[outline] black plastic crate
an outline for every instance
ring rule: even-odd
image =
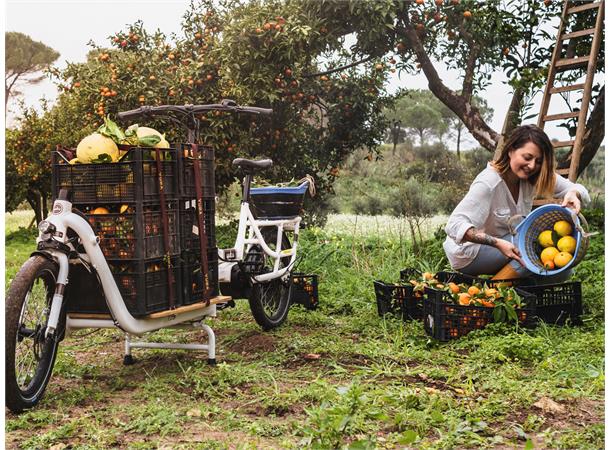
[[[494,321],[494,307],[454,304],[448,291],[431,288],[425,288],[425,294],[423,303],[424,327],[427,334],[440,341],[447,341],[461,337],[476,329],[481,329]],[[531,294],[516,288],[516,292],[524,301],[525,307],[516,309],[519,325],[526,327],[534,327],[536,323],[534,302],[536,298]],[[438,280],[444,283],[453,282],[457,284],[462,283],[472,283],[472,277],[464,278],[460,273],[440,272],[436,274]]]
[[[100,246],[107,260],[122,259],[146,259],[163,257],[166,253],[164,244],[162,212],[159,204],[136,204],[113,205],[110,209],[104,208],[109,213],[93,213],[102,209],[90,207],[83,210],[94,232],[100,239]],[[169,255],[176,255],[180,254],[178,207],[178,201],[170,201],[166,206],[168,225]]]
[[[520,285],[519,288],[536,296],[536,317],[541,320],[549,324],[564,325],[569,322],[573,325],[582,325],[582,305],[581,282],[564,282],[566,283],[543,285]]]
[[[199,159],[195,160],[191,144],[182,144],[179,154],[180,166],[180,174],[179,181],[180,187],[179,192],[182,197],[191,198],[196,198],[195,169],[196,160],[199,165],[201,179],[202,193],[203,197],[215,197],[215,180],[214,157],[214,151],[212,147],[206,146],[197,146]]]
[[[52,153],[53,170],[52,195],[55,200],[61,188],[68,188],[72,193],[72,203],[76,206],[105,206],[115,203],[124,203],[146,201],[159,201],[159,183],[162,182],[164,191],[167,198],[177,197],[178,187],[177,153],[175,149],[163,149],[160,163],[162,176],[160,177],[157,165],[155,149],[149,148],[120,146],[127,153],[117,162],[93,164],[70,164],[66,161],[65,152],[70,150],[59,150]]]
[[[129,312],[136,317],[141,317],[152,313],[170,309],[168,269],[164,259],[153,259],[137,261],[109,263],[113,276]],[[70,265],[70,281],[66,288],[65,298],[68,313],[109,314],[104,292],[96,274],[88,272],[82,265]],[[181,280],[179,258],[171,258],[172,269],[174,276],[174,307],[181,306],[182,302],[180,290]]]
[[[249,202],[253,216],[257,219],[290,218],[300,215],[303,206],[304,194],[257,194],[251,193]]]
[[[462,274],[456,274],[466,282],[471,282],[486,283],[491,287],[508,284],[513,285],[521,290],[529,293],[535,295],[535,317],[549,324],[564,325],[569,322],[574,325],[578,325],[582,324],[582,304],[581,283],[577,281],[554,284],[543,284],[537,285],[535,280],[531,278],[507,280],[493,280]],[[452,272],[446,272],[450,277]]]
[[[182,250],[197,251],[200,249],[199,233],[199,226],[196,203],[196,199],[183,199],[180,200],[179,210],[180,218],[180,243]],[[204,225],[206,233],[208,247],[216,247],[215,212],[215,200],[213,196],[210,198],[204,198],[202,202],[204,214]]]
[[[156,312],[164,311],[170,309],[169,278],[170,269],[173,274],[174,280],[172,288],[174,295],[174,308],[183,305],[181,289],[182,282],[181,275],[181,267],[179,257],[175,257],[168,259],[172,267],[167,266],[167,259],[141,260],[130,262],[121,262],[112,264],[111,268],[115,280],[128,309],[136,318]]]
[[[204,281],[202,275],[200,252],[196,251],[183,251],[181,259],[183,288],[182,296],[184,305],[187,305],[203,301],[204,285]],[[214,247],[208,249],[208,278],[209,286],[212,288],[211,297],[219,295],[218,270],[218,249]]]
[[[313,310],[317,309],[319,303],[318,288],[318,276],[314,274],[292,273],[292,284],[290,294],[291,303],[303,305],[306,309]]]
[[[379,316],[383,316],[389,313],[398,315],[404,320],[414,319],[418,320],[422,319],[423,315],[422,297],[416,295],[411,284],[405,285],[388,284],[381,281],[374,281],[374,286],[377,305],[377,309]]]

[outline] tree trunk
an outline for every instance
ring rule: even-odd
[[[463,127],[459,126],[457,130],[457,142],[456,151],[458,160],[462,159],[461,158],[460,153],[461,133],[461,128]]]
[[[28,189],[26,196],[26,198],[35,215],[36,224],[43,220],[43,216],[42,207],[41,197],[40,193],[32,189]]]

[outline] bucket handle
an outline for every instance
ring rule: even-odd
[[[514,215],[509,218],[508,223],[508,228],[511,235],[514,236],[518,233],[518,230],[519,226],[523,221],[526,217],[525,215]]]

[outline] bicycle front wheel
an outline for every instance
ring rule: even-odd
[[[54,262],[38,254],[30,258],[21,268],[12,282],[6,297],[5,314],[5,386],[6,404],[11,411],[17,413],[35,406],[41,399],[51,375],[57,352],[58,343],[61,335],[59,327],[54,336],[48,339],[45,335],[59,267]]]
[[[292,279],[289,275],[285,280],[278,278],[266,282],[253,284],[249,298],[250,309],[257,323],[266,331],[279,327],[287,319],[290,303],[290,292]],[[246,257],[246,265],[256,268],[253,274],[263,274],[273,271],[274,260],[264,253],[260,246],[256,245],[251,248]],[[266,229],[262,233],[268,245],[275,250],[277,229]],[[283,233],[281,245],[281,250],[288,249],[292,247],[287,235]],[[280,258],[280,268],[286,267],[290,261],[290,257]]]

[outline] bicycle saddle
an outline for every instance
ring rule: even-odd
[[[237,158],[232,161],[232,165],[240,168],[247,169],[267,169],[273,166],[273,162],[271,159],[253,160],[243,159],[245,158]]]

